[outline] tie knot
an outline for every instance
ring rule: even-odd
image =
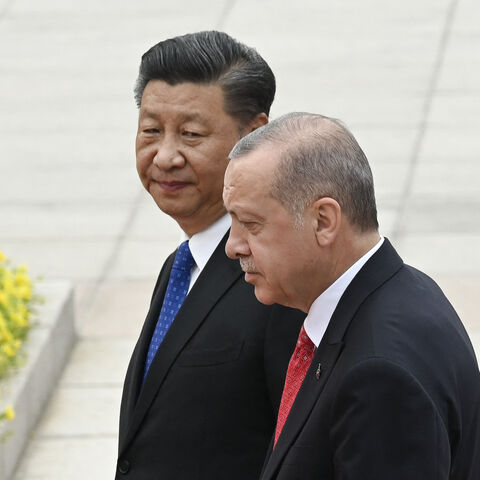
[[[190,272],[191,268],[194,266],[195,262],[192,255],[188,244],[188,240],[180,244],[175,257],[173,268],[179,270],[186,272]]]
[[[302,325],[297,342],[297,348],[300,348],[312,351],[315,349],[315,345],[312,341],[308,335],[305,330],[304,325]]]

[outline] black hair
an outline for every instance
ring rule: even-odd
[[[160,42],[148,50],[142,57],[134,92],[136,103],[140,107],[143,93],[148,81],[156,79],[161,80],[171,85],[187,82],[207,84],[218,84],[224,93],[225,111],[245,125],[261,112],[268,116],[274,98],[276,86],[273,72],[256,50],[237,41],[224,32],[212,31],[202,31],[172,38]]]

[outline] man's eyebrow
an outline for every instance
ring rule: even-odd
[[[153,119],[157,119],[159,115],[154,112],[154,111],[146,109],[142,109],[141,112],[141,117],[145,118],[145,117]]]
[[[203,121],[205,120],[201,113],[202,112],[193,111],[191,112],[186,112],[179,115],[179,119],[184,122],[189,121]],[[147,109],[143,109],[141,113],[144,118],[158,119],[162,116],[161,112],[157,112],[153,110]]]
[[[192,112],[187,112],[180,115],[180,119],[183,121],[200,121],[205,122],[206,120],[202,113],[198,111],[190,111]]]
[[[244,211],[240,213],[243,222],[256,221],[263,221],[264,219],[262,216],[258,215],[253,212],[249,211]],[[238,219],[239,215],[236,213],[235,209],[229,210],[227,209],[228,213]]]

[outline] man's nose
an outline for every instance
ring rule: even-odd
[[[165,136],[156,143],[155,147],[156,151],[153,159],[153,163],[160,168],[166,170],[175,167],[183,167],[185,164],[185,158],[177,141],[171,136]]]
[[[250,249],[248,243],[241,234],[241,229],[232,222],[232,225],[226,245],[225,250],[228,257],[232,259],[238,259],[242,257],[248,256],[251,254]]]

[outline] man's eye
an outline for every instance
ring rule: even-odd
[[[156,134],[160,132],[160,130],[155,128],[147,128],[149,129],[144,129],[143,132],[149,134]]]
[[[241,222],[242,226],[247,229],[247,230],[252,231],[256,230],[258,226],[258,223],[254,222],[250,222],[248,221],[246,222]]]
[[[187,137],[192,138],[200,137],[201,135],[199,133],[192,131],[184,131],[182,134]]]

